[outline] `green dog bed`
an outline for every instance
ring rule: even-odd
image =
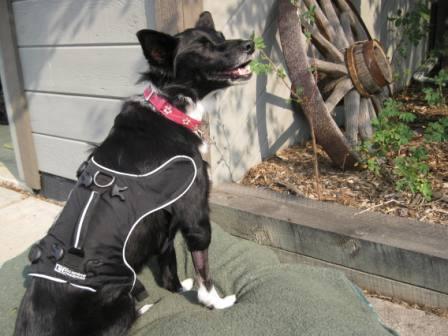
[[[268,249],[247,241],[235,238],[222,231],[218,226],[213,226],[213,239],[209,254],[211,271],[218,291],[223,295],[236,294],[237,302],[233,307],[223,310],[211,310],[200,305],[196,299],[196,292],[192,291],[181,294],[174,294],[160,288],[156,282],[157,270],[153,268],[145,270],[139,277],[149,291],[149,297],[138,305],[154,303],[153,307],[137,320],[129,335],[155,336],[186,335],[228,336],[233,335],[251,336],[270,335],[336,335],[388,336],[397,334],[381,324],[376,314],[360,292],[342,273],[328,269],[318,268],[304,265],[280,264],[273,252]],[[1,335],[12,335],[17,309],[24,291],[24,267],[27,263],[26,252],[4,264],[0,270],[0,315]],[[180,280],[193,277],[193,267],[190,256],[182,239],[178,236],[176,244]]]

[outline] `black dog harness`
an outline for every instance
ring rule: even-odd
[[[61,283],[66,283],[79,288],[94,292],[105,284],[110,283],[126,287],[137,297],[144,289],[138,281],[135,272],[126,259],[125,251],[130,237],[137,226],[145,217],[161,209],[170,210],[170,206],[184,195],[191,187],[196,177],[197,171],[196,164],[192,158],[180,155],[170,159],[156,169],[141,175],[124,173],[107,168],[95,162],[94,157],[85,163],[76,186],[72,191],[64,208],[46,236],[30,250],[29,257],[31,264],[29,276],[38,277]]]

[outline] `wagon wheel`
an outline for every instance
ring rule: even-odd
[[[359,159],[355,149],[360,139],[369,139],[373,134],[371,121],[379,111],[384,88],[392,82],[392,70],[382,47],[377,40],[372,40],[362,20],[349,0],[298,0],[296,8],[291,0],[279,0],[279,30],[281,43],[289,74],[294,87],[300,87],[302,98],[301,106],[313,129],[318,143],[323,147],[334,163],[343,168],[352,167]],[[344,110],[344,133],[339,128],[334,119],[336,108]],[[314,12],[314,22],[305,19],[304,14]],[[311,43],[307,41],[304,31],[310,33]],[[317,76],[312,72],[317,70]]]

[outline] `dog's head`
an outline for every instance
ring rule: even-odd
[[[249,65],[255,49],[253,41],[238,39],[226,40],[223,34],[215,29],[213,18],[209,12],[204,12],[200,16],[194,28],[186,30],[173,36],[163,33],[147,29],[139,31],[137,35],[150,68],[147,78],[156,82],[170,82],[170,84],[180,84],[187,85],[196,90],[203,96],[214,90],[227,87],[234,84],[247,81],[252,75]]]

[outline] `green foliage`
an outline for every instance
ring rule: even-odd
[[[253,36],[253,40],[255,45],[255,49],[257,50],[261,50],[266,48],[266,46],[263,37],[257,37]]]
[[[410,143],[414,135],[409,125],[416,118],[414,114],[403,111],[402,104],[392,99],[385,100],[385,103],[382,112],[377,119],[373,120],[372,124],[375,130],[373,137],[369,141],[365,141],[360,148],[360,152],[363,157],[364,166],[376,175],[386,175],[391,176],[395,184],[395,188],[399,191],[407,191],[414,194],[418,193],[422,195],[426,200],[430,200],[432,196],[432,191],[429,179],[429,167],[427,163],[428,157],[424,147],[413,147]],[[448,121],[445,122],[448,130]]]
[[[303,90],[302,88],[298,88],[294,93],[291,87],[287,82],[287,74],[285,70],[282,66],[275,63],[264,50],[266,47],[263,37],[256,37],[253,33],[251,39],[254,41],[256,50],[258,50],[259,54],[256,58],[251,61],[250,64],[251,71],[258,75],[263,75],[274,74],[292,91],[291,100],[299,103],[301,102],[302,92],[299,90]]]
[[[427,103],[431,106],[435,106],[442,105],[443,97],[438,91],[430,87],[425,87],[427,88],[423,88],[424,98]]]
[[[423,88],[424,98],[430,106],[438,106],[445,105],[446,101],[443,93],[443,89],[448,81],[448,71],[442,69],[434,78],[434,82],[436,86],[436,89],[429,87]]]
[[[255,49],[259,51],[259,56],[251,61],[250,64],[251,71],[258,75],[265,75],[274,72],[274,67],[272,63],[267,56],[263,51],[266,47],[263,37],[258,36],[258,37],[252,34],[252,39],[255,45]]]
[[[429,30],[430,18],[430,11],[428,5],[428,1],[419,0],[413,8],[406,12],[401,9],[397,11],[396,15],[391,16],[387,19],[392,22],[401,35],[401,38],[397,48],[398,53],[403,57],[405,57],[411,46],[417,46],[426,35]]]
[[[418,147],[416,148],[411,148],[407,155],[400,156],[394,159],[394,173],[398,179],[396,181],[396,188],[401,191],[409,191],[414,194],[419,193],[427,200],[431,200],[432,196],[432,190],[430,182],[428,179],[429,171],[429,167],[427,163],[428,157],[426,150],[422,147]]]
[[[313,25],[315,22],[315,15],[316,7],[315,5],[311,5],[308,10],[302,13],[302,18],[308,22],[309,24]]]
[[[273,72],[273,68],[271,64],[266,62],[261,56],[259,56],[251,61],[250,64],[251,71],[258,75],[265,75]]]
[[[401,146],[408,144],[413,135],[412,131],[407,124],[415,120],[415,116],[411,113],[401,111],[402,105],[398,102],[392,99],[389,99],[385,101],[384,107],[379,117],[371,122],[375,132],[371,140],[372,146],[376,148],[377,153],[384,157],[390,150],[395,152],[399,150]]]
[[[437,76],[434,77],[435,81],[435,84],[440,88],[442,88],[446,86],[446,82],[448,82],[448,71],[444,69],[441,69],[437,75]]]
[[[437,142],[448,141],[448,117],[445,117],[436,122],[432,122],[428,124],[425,134],[425,137],[426,141],[431,142]]]

